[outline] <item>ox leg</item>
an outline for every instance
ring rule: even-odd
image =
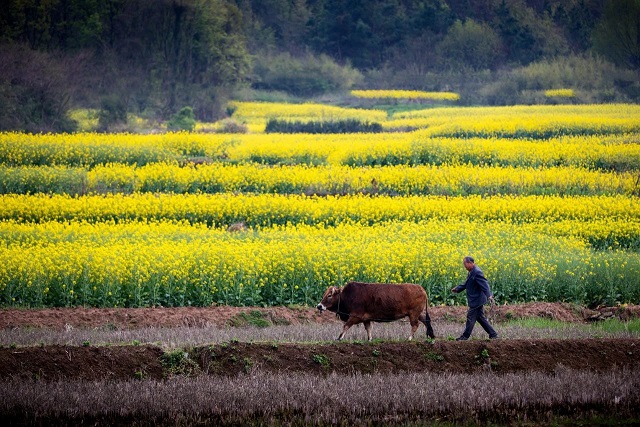
[[[371,322],[369,321],[364,321],[364,326],[367,333],[368,342],[372,340],[371,326]]]
[[[345,322],[342,333],[341,333],[337,339],[338,340],[342,340],[345,334],[350,327],[355,324],[360,323],[353,317],[349,317],[347,321]]]
[[[431,320],[428,312],[427,312],[420,314],[419,320],[426,326],[427,330],[427,336],[430,338],[434,339],[435,335],[431,324]]]
[[[408,339],[410,341],[413,339],[414,335],[417,330],[419,326],[419,319],[410,317],[411,333]]]

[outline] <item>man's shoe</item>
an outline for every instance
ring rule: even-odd
[[[497,335],[493,336],[490,336],[489,339],[499,339],[499,336]]]
[[[456,341],[465,341],[469,339],[463,336],[459,336],[461,337],[456,338]]]

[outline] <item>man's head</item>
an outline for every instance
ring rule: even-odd
[[[471,256],[467,256],[463,258],[463,264],[466,270],[469,271],[474,268],[475,263],[474,258],[470,257]]]

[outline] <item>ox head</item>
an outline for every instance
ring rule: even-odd
[[[339,301],[341,290],[339,287],[334,286],[330,286],[325,292],[321,301],[317,306],[317,310],[323,311],[328,310],[333,311],[337,310],[338,308]],[[335,310],[330,309],[335,308]]]

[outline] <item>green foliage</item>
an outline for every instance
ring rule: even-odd
[[[330,366],[330,362],[329,357],[323,354],[314,354],[312,357],[313,362],[320,365],[324,368],[329,368]]]
[[[593,35],[593,42],[595,50],[619,66],[628,67],[637,71],[640,67],[640,0],[608,0],[602,17]]]
[[[549,2],[546,12],[552,17],[554,22],[564,30],[567,40],[572,48],[578,51],[587,51],[591,46],[591,34],[596,24],[596,15],[601,14],[597,7],[590,7],[585,0],[579,0],[570,5],[563,2],[559,2],[554,6]]]
[[[587,324],[578,325],[581,330],[599,333],[602,331],[609,333],[614,333],[625,332],[640,335],[640,319],[636,318],[628,320],[622,320],[614,318]],[[542,329],[550,329],[561,330],[578,327],[559,320],[539,317],[537,318],[527,318],[514,320],[510,320],[505,326],[512,326],[521,328]]]
[[[636,335],[640,335],[640,318],[634,318],[626,321],[615,319],[609,319],[602,321],[593,324],[593,328],[604,331],[608,333],[615,333],[622,332],[631,333]]]
[[[221,133],[248,133],[248,126],[245,124],[233,119],[223,119],[221,123],[220,127],[218,131]]]
[[[332,121],[311,121],[307,122],[270,119],[267,123],[265,130],[266,133],[308,133],[312,134],[331,133],[377,133],[383,131],[382,125],[378,123],[363,122],[356,119]]]
[[[244,358],[243,359],[243,370],[245,373],[249,373],[250,372],[253,365],[253,361],[250,358],[246,357]]]
[[[522,64],[526,64],[535,60],[540,56],[540,52],[534,52],[534,47],[536,42],[535,37],[531,29],[527,24],[517,17],[512,10],[510,5],[504,0],[502,0],[496,12],[497,28],[507,50],[506,54],[508,58]]]
[[[634,87],[640,83],[636,74],[632,71],[619,68],[600,58],[592,56],[582,56],[570,55],[536,62],[507,72],[500,73],[495,81],[487,84],[479,91],[480,95],[479,102],[494,105],[529,104],[547,103],[548,99],[544,95],[544,90],[559,88],[572,88],[576,89],[575,103],[623,102],[638,95],[634,94]]]
[[[415,0],[401,2],[384,0],[380,1],[354,0],[333,0],[322,3],[310,22],[310,44],[316,51],[330,54],[341,60],[348,60],[361,69],[368,69],[382,65],[387,58],[391,49],[401,49],[408,40],[426,34],[444,34],[453,21],[454,16],[446,1],[442,0],[421,1]]]
[[[475,360],[476,364],[484,364],[491,363],[492,366],[496,363],[491,361],[488,349],[485,348],[481,350],[480,354],[479,354],[475,356]]]
[[[98,110],[94,109],[75,109],[69,111],[69,117],[77,123],[77,131],[82,132],[88,132],[95,131],[98,127]]]
[[[452,26],[438,47],[440,62],[452,69],[463,69],[470,68],[476,70],[489,69],[493,68],[500,63],[501,50],[501,42],[498,36],[492,28],[486,24],[477,23],[471,19],[464,22],[456,21]]]
[[[267,327],[271,325],[270,321],[264,317],[264,315],[261,311],[257,310],[253,310],[248,313],[245,312],[239,313],[230,319],[229,323],[231,326],[238,327],[252,326],[259,327]]]
[[[67,116],[70,94],[64,62],[54,55],[30,50],[24,45],[0,45],[0,113],[0,130],[15,130],[31,132],[71,132],[75,130],[77,124]],[[0,28],[3,23],[0,19]]]
[[[105,132],[112,130],[114,130],[127,124],[128,117],[127,116],[127,107],[123,99],[115,95],[105,96],[101,102],[101,107],[98,113],[98,130]]]
[[[362,75],[356,70],[349,66],[340,66],[326,55],[314,56],[310,54],[297,58],[287,53],[276,55],[263,54],[257,56],[254,68],[255,79],[253,86],[258,89],[265,89],[285,92],[296,96],[309,97],[331,92],[348,90],[355,84],[361,81]]]
[[[161,356],[161,362],[165,368],[175,368],[179,367],[184,359],[188,357],[188,354],[184,352],[184,350],[179,349],[171,352],[165,353]]]
[[[168,130],[175,131],[193,131],[196,125],[195,115],[192,108],[188,106],[185,106],[175,114],[172,118],[167,124]]]
[[[444,360],[444,358],[441,354],[434,352],[429,352],[425,354],[425,358],[428,360],[433,361],[440,362]]]
[[[244,87],[233,92],[232,99],[240,101],[274,102],[281,103],[300,103],[306,100],[303,98],[297,97],[289,93],[283,91],[254,89],[249,87]],[[237,107],[229,104],[226,109],[227,115],[232,116],[235,112]]]
[[[182,349],[178,349],[170,352],[163,353],[160,359],[162,365],[165,371],[168,375],[192,375],[197,373],[201,370],[196,361],[195,361],[190,357],[189,353]]]
[[[0,9],[0,40],[24,44],[33,50],[55,52],[65,58],[58,63],[65,69],[59,74],[54,66],[54,57],[47,61],[51,63],[36,67],[48,76],[71,76],[65,84],[77,96],[83,107],[95,107],[93,100],[106,95],[118,97],[136,107],[138,112],[148,110],[163,117],[181,105],[192,105],[200,118],[209,119],[220,117],[223,93],[244,81],[249,73],[249,58],[242,34],[242,16],[233,2],[226,0],[189,0],[182,2],[158,2],[146,0],[108,1],[53,0],[36,4],[19,0],[10,0]],[[101,124],[102,130],[121,120],[106,113]],[[37,94],[27,93],[28,97],[37,105],[45,105]],[[18,73],[29,76],[25,71],[31,67],[27,65],[12,68]],[[69,102],[69,94],[52,100],[56,102]],[[35,125],[45,130],[45,120]]]

